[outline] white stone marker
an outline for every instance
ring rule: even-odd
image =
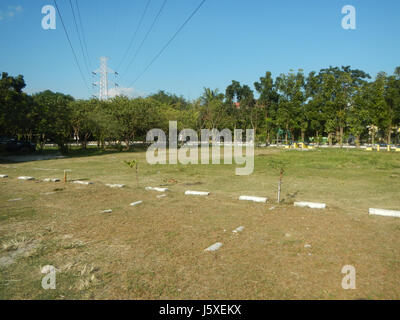
[[[238,233],[243,231],[244,230],[244,226],[241,226],[232,231],[234,233]]]
[[[47,178],[42,181],[46,182],[60,182],[60,179],[56,178]]]
[[[191,191],[189,190],[185,192],[185,195],[192,195],[207,196],[211,193],[209,192],[195,191]]]
[[[7,201],[9,202],[21,201],[23,199],[21,198],[17,198],[15,199],[11,199]]]
[[[218,250],[222,245],[222,243],[218,242],[214,244],[204,250],[205,251],[212,252]]]
[[[140,204],[144,201],[136,201],[138,202],[134,202],[129,205],[131,206],[135,206]]]
[[[158,195],[157,198],[163,198],[167,196],[164,194],[160,195]]]
[[[126,186],[123,184],[106,184],[106,186],[113,188],[122,188]]]
[[[112,213],[112,210],[110,209],[106,210],[104,210],[100,213]]]
[[[264,197],[247,196],[241,196],[240,195],[239,200],[248,201],[250,201],[262,203],[266,203],[268,199]]]
[[[317,209],[324,209],[326,208],[326,204],[325,203],[321,203],[305,202],[294,202],[294,206],[301,207],[307,207]]]
[[[8,178],[8,175],[4,175],[2,174],[1,173],[0,178]]]
[[[168,191],[168,188],[152,187],[146,187],[145,190],[150,191],[164,192]]]
[[[400,217],[400,211],[388,210],[383,209],[369,208],[369,214],[372,215],[390,216],[393,217]]]
[[[17,180],[35,180],[35,178],[26,176],[22,176],[17,178],[19,179]]]
[[[77,181],[73,181],[74,184],[88,185],[93,184],[93,182],[79,181],[78,179]]]

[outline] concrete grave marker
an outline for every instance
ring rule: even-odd
[[[42,181],[46,182],[60,182],[60,179],[56,178],[47,178]]]
[[[113,188],[122,188],[126,186],[123,184],[106,184],[106,186]]]
[[[266,203],[268,199],[264,197],[248,196],[244,196],[244,195],[239,197],[239,200],[246,201],[250,201],[262,203]]]
[[[369,214],[372,215],[390,216],[391,217],[400,217],[400,211],[391,210],[379,209],[374,208],[370,208],[369,210]]]
[[[185,192],[185,195],[192,195],[207,196],[211,193],[209,192],[195,191],[191,191],[189,190]]]
[[[77,180],[72,182],[75,184],[88,185],[94,184],[92,183],[94,182],[81,181]]]
[[[25,180],[26,181],[35,180],[35,178],[26,176],[25,176],[18,177],[18,180]]]
[[[234,233],[239,233],[243,231],[244,230],[244,226],[241,226],[232,231]]]
[[[164,192],[168,191],[168,188],[152,187],[146,187],[145,190],[150,191]]]
[[[204,250],[204,251],[208,252],[212,252],[218,250],[222,245],[222,243],[218,242],[214,244]]]
[[[325,203],[321,203],[305,202],[294,202],[294,206],[301,207],[307,207],[315,209],[324,209],[326,208],[326,204]]]

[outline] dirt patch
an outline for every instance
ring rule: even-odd
[[[29,241],[29,242],[25,244],[9,248],[7,253],[2,255],[0,258],[0,267],[6,267],[15,263],[18,258],[23,257],[28,257],[35,251],[38,246],[40,242],[40,241],[36,240],[34,241]]]
[[[43,155],[37,154],[29,154],[27,155],[20,155],[4,156],[0,156],[0,161],[13,162],[17,162],[17,163],[21,162],[40,161],[44,160],[63,159],[67,157],[60,154]]]

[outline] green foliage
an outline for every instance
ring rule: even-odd
[[[125,164],[131,168],[135,168],[137,166],[137,162],[136,160],[133,160],[129,161],[123,161]]]
[[[269,143],[276,139],[280,141],[320,141],[328,139],[331,143],[343,143],[346,136],[353,135],[358,143],[365,142],[385,141],[389,143],[395,138],[395,142],[400,143],[400,66],[391,76],[381,72],[372,82],[368,73],[346,66],[322,69],[318,72],[312,71],[306,77],[301,69],[295,72],[291,70],[286,74],[280,74],[275,80],[270,72],[266,72],[254,85],[257,96],[249,86],[233,80],[222,94],[217,89],[205,88],[198,100],[189,101],[179,96],[160,91],[145,98],[129,98],[125,96],[118,96],[104,102],[97,99],[77,100],[68,95],[47,90],[30,96],[24,93],[25,82],[23,76],[13,77],[4,72],[0,80],[0,135],[11,135],[25,138],[42,146],[47,142],[57,143],[60,151],[68,152],[67,144],[75,139],[80,142],[82,149],[86,148],[88,141],[97,141],[101,149],[112,148],[128,150],[134,141],[145,140],[147,132],[154,128],[159,128],[168,134],[169,121],[177,121],[179,130],[191,128],[199,132],[202,128],[213,129],[254,129],[257,142]],[[376,127],[375,131],[368,130]]]

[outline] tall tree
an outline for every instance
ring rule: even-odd
[[[266,139],[269,144],[271,140],[271,135],[274,128],[274,118],[276,111],[279,99],[279,95],[277,91],[276,86],[272,77],[271,72],[267,71],[264,77],[260,77],[259,82],[255,82],[254,86],[259,95],[257,105],[262,107],[265,112],[264,118],[265,117],[264,127],[266,132]]]
[[[277,123],[280,127],[285,129],[285,142],[288,143],[288,134],[290,133],[293,138],[294,134],[294,129],[299,127],[299,121],[303,103],[305,102],[305,93],[304,89],[305,83],[305,79],[302,70],[300,70],[295,74],[292,69],[288,74],[281,74],[276,80],[276,84],[279,94],[280,92],[277,114]]]

